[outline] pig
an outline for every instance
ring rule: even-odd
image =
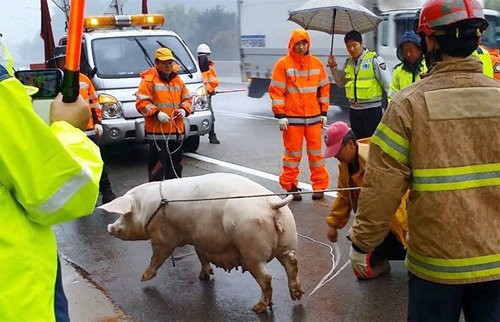
[[[182,202],[168,202],[177,200],[214,198],[249,195],[269,194],[273,193],[261,185],[249,179],[238,175],[226,173],[214,173],[205,175],[146,183],[129,190],[125,195],[99,207],[106,212],[120,214],[119,218],[112,224],[108,225],[108,233],[123,240],[151,240],[153,252],[149,266],[142,275],[141,281],[147,281],[156,276],[158,269],[177,246],[193,245],[201,265],[200,280],[208,280],[213,273],[211,263],[228,271],[239,267],[250,272],[260,287],[262,292],[259,302],[252,307],[255,312],[260,313],[272,306],[272,278],[265,264],[275,258],[284,266],[288,279],[288,286],[292,300],[301,300],[303,293],[298,273],[297,248],[297,234],[293,214],[287,205],[293,199],[291,195],[284,199],[274,196],[251,198]]]

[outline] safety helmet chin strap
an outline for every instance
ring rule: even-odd
[[[429,69],[431,67],[433,63],[437,62],[442,61],[442,53],[437,42],[435,42],[435,44],[434,48],[430,52],[427,46],[426,39],[427,36],[423,33],[420,34],[421,40],[421,47],[423,54],[425,58],[426,65],[427,65]]]

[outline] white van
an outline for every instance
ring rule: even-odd
[[[208,133],[212,122],[212,116],[203,83],[200,69],[197,62],[181,37],[174,32],[169,30],[159,29],[164,20],[163,15],[158,14],[144,15],[95,16],[85,18],[84,29],[82,44],[81,71],[90,77],[96,89],[101,104],[103,133],[100,141],[101,145],[112,144],[132,140],[141,143],[145,141],[144,117],[135,108],[135,95],[141,80],[140,73],[149,68],[154,61],[154,53],[157,48],[164,46],[168,47],[174,52],[181,67],[177,72],[193,96],[192,114],[185,119],[186,138],[184,142],[184,151],[194,152],[198,148],[199,142],[199,137]],[[59,44],[65,46],[66,39],[62,38]],[[145,25],[153,29],[142,29]]]

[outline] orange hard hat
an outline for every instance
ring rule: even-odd
[[[443,29],[448,26],[455,23],[469,20],[473,21],[475,20],[479,22],[480,27],[478,27],[481,33],[487,28],[488,24],[487,20],[485,18],[481,4],[479,0],[427,0],[423,5],[419,14],[417,32],[418,34],[423,33],[428,36],[429,36],[435,33],[436,29]]]

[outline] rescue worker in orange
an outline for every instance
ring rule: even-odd
[[[321,149],[322,139],[322,127],[327,123],[327,113],[329,106],[329,99],[330,85],[323,65],[319,59],[310,54],[310,38],[306,30],[297,29],[292,32],[288,47],[289,54],[279,59],[275,65],[269,89],[269,93],[272,100],[272,109],[278,121],[284,143],[283,170],[279,179],[282,187],[289,192],[298,192],[298,176],[300,171],[299,167],[302,155],[303,143],[305,137],[310,171],[311,171],[310,179],[314,190],[323,190],[329,187],[329,175],[325,168],[325,163]],[[324,198],[324,192],[316,192],[311,196],[314,200]],[[302,200],[301,194],[294,193],[294,200]]]
[[[349,233],[352,245],[349,253],[352,269],[365,276],[370,253],[385,237],[389,229],[389,217],[399,206],[401,198],[411,185],[411,192],[407,201],[409,235],[406,262],[408,270],[408,321],[459,321],[462,310],[466,321],[500,321],[500,210],[500,136],[495,132],[500,126],[500,83],[484,75],[482,63],[475,57],[469,57],[477,48],[481,34],[489,26],[478,0],[428,0],[423,4],[418,20],[418,30],[429,71],[421,80],[396,93],[371,140],[369,157],[355,220]]]
[[[324,159],[334,157],[338,160],[338,188],[351,188],[362,187],[366,164],[368,157],[370,138],[356,139],[354,132],[343,122],[339,121],[330,125],[326,131],[324,136],[326,147]],[[405,195],[399,208],[391,218],[390,230],[384,240],[373,251],[368,264],[369,275],[363,277],[358,274],[358,279],[373,279],[392,270],[388,260],[404,260],[407,246],[407,222],[406,203],[407,195]],[[360,190],[339,191],[326,220],[328,227],[327,238],[332,242],[338,242],[338,230],[346,226],[352,210],[356,213]]]
[[[145,118],[146,137],[150,146],[150,156],[148,168],[149,181],[161,181],[167,179],[178,178],[182,177],[182,167],[181,163],[183,155],[182,144],[184,137],[184,118],[191,113],[191,100],[190,93],[181,79],[174,70],[175,60],[171,50],[167,48],[158,48],[155,53],[155,65],[141,74],[142,80],[136,94],[136,108]]]
[[[202,77],[204,85],[208,93],[209,97],[209,106],[212,113],[212,125],[209,132],[209,142],[212,144],[220,144],[220,143],[215,132],[215,121],[214,112],[212,106],[212,98],[216,93],[216,89],[219,85],[219,83],[214,66],[214,63],[211,59],[210,61],[211,51],[210,47],[206,44],[202,43],[197,48],[197,55],[206,55],[209,60],[209,70],[205,72],[202,72]]]
[[[101,109],[95,89],[90,79],[84,73],[79,73],[79,84],[80,90],[79,92],[85,102],[86,102],[91,113],[91,118],[90,118],[86,128],[85,133],[95,144],[99,146],[98,142],[103,132],[103,128],[101,124],[102,118],[101,113]],[[102,175],[99,184],[99,189],[102,195],[102,203],[105,204],[115,199],[116,195],[112,190],[111,185],[105,165],[103,165]],[[49,65],[54,64],[56,68],[58,68],[64,71],[65,64],[66,50],[66,46],[60,46],[55,48],[55,56],[49,61]]]

